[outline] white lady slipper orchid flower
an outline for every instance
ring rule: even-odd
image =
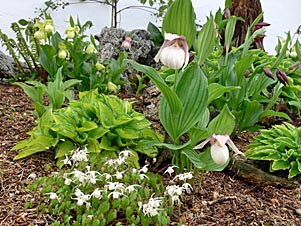
[[[211,147],[210,151],[212,159],[213,159],[216,164],[221,165],[225,164],[228,161],[229,157],[229,150],[226,144],[237,154],[244,155],[241,151],[238,150],[238,149],[230,138],[229,135],[225,134],[223,135],[219,135],[213,134],[213,135],[198,145],[193,148],[196,149],[201,149],[209,142],[211,143]]]
[[[159,51],[155,57],[155,61],[157,62],[161,61],[163,64],[172,69],[180,69],[180,68],[184,69],[187,65],[189,60],[189,56],[188,47],[185,37],[186,36],[180,36],[176,34],[166,33],[165,34],[165,40]]]

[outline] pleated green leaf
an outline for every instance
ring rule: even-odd
[[[175,34],[182,35],[186,37],[186,40],[189,47],[190,48],[193,44],[195,40],[197,31],[196,30],[196,25],[195,23],[196,17],[193,6],[191,0],[175,0],[168,9],[163,19],[162,30],[163,36],[165,32]]]
[[[199,64],[203,63],[208,56],[213,52],[214,48],[215,40],[214,23],[214,19],[212,16],[203,26],[199,33],[198,32],[197,38],[194,44],[194,48],[198,57],[199,60],[198,61]]]
[[[134,61],[130,60],[127,61],[137,70],[146,74],[159,89],[162,93],[168,104],[170,109],[174,112],[180,112],[182,109],[182,104],[179,98],[176,94],[165,82],[154,68],[144,65],[142,65]]]
[[[193,64],[185,70],[183,74],[181,74],[176,91],[176,93],[180,99],[183,105],[182,111],[178,112],[173,112],[171,108],[168,107],[165,97],[161,100],[159,113],[162,124],[170,136],[174,140],[172,141],[177,141],[181,135],[185,133],[195,125],[201,118],[207,108],[208,102],[208,88],[207,79],[203,72],[197,64]]]

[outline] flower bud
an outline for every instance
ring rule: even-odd
[[[34,38],[36,38],[38,40],[46,39],[46,35],[44,31],[40,30],[34,33]]]
[[[118,91],[118,87],[113,83],[112,82],[108,82],[107,87],[110,92],[116,93]]]
[[[224,16],[227,20],[228,19],[232,16],[231,15],[230,9],[226,8],[224,11]]]
[[[59,58],[64,60],[64,58],[65,60],[68,54],[66,50],[64,49],[60,49],[58,55]]]
[[[125,49],[129,50],[131,48],[131,44],[132,40],[130,37],[126,37],[124,41],[122,43],[122,47]]]
[[[76,33],[76,29],[74,27],[70,27],[66,29],[65,33],[67,34],[67,38],[69,39],[73,39]]]
[[[251,73],[250,70],[247,69],[245,72],[244,76],[246,77],[244,78],[248,78]]]
[[[89,44],[86,49],[86,53],[89,54],[91,54],[96,53],[96,49],[94,45],[93,44]]]
[[[265,74],[266,75],[272,79],[274,80],[274,76],[272,72],[269,68],[265,67],[264,66],[263,70]]]
[[[297,57],[297,52],[295,51],[291,51],[290,53],[290,57],[295,58]]]
[[[49,19],[47,20],[45,20],[45,31],[48,33],[53,33],[54,31],[53,21]]]
[[[106,67],[104,65],[98,62],[95,64],[95,66],[99,72],[100,71],[102,70]]]
[[[285,72],[284,73],[281,69],[277,69],[276,74],[276,75],[278,79],[284,86],[288,85],[288,78]]]

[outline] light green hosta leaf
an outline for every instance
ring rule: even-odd
[[[267,160],[271,161],[276,160],[274,161],[282,159],[280,154],[277,150],[268,148],[269,147],[262,146],[258,146],[258,148],[254,148],[249,150],[245,152],[246,157],[250,159],[257,160]]]
[[[145,128],[150,127],[151,123],[147,120],[144,117],[143,120],[133,120],[125,125],[124,126],[124,127],[137,130],[137,131],[140,130],[144,129]]]
[[[54,138],[49,136],[39,136],[34,139],[27,139],[15,146],[14,146],[12,150],[20,149],[22,147],[21,151],[14,157],[14,160],[16,160],[27,157],[31,155],[39,152],[43,152],[52,147],[56,145],[57,141],[58,140]]]
[[[100,147],[99,145],[100,149],[103,149],[109,151],[118,151],[118,147],[116,146],[112,146],[111,142],[106,135],[101,138]]]
[[[219,134],[221,135],[226,134],[230,135],[233,133],[235,126],[235,118],[234,116],[229,109],[227,105],[224,105],[224,107],[218,116],[217,116],[209,123],[208,128],[208,135],[210,136],[213,134]]]
[[[131,129],[126,127],[122,128],[123,127],[118,127],[117,129],[116,127],[116,132],[118,135],[119,136],[124,139],[138,139],[140,135],[136,129]]]
[[[88,132],[88,136],[91,138],[96,139],[98,139],[105,135],[105,134],[111,130],[107,129],[106,129],[102,126],[98,126],[98,127]]]
[[[78,137],[78,135],[76,131],[76,127],[75,127],[72,125],[65,123],[55,123],[51,128],[52,130],[56,132],[56,133],[69,138],[73,140]]]
[[[114,116],[113,112],[105,103],[101,102],[97,102],[96,107],[96,115],[101,122],[102,125],[106,128],[111,128],[115,127],[114,122]]]
[[[301,174],[301,159],[299,162],[298,158],[296,161],[292,161],[290,167],[289,174],[288,178],[291,178],[299,174]]]
[[[208,56],[213,52],[214,48],[215,39],[214,22],[214,18],[211,16],[209,20],[203,25],[201,30],[200,31],[197,36],[197,38],[194,44],[194,48],[198,57],[198,62],[199,64],[203,63]]]
[[[111,95],[109,96],[104,96],[105,100],[105,103],[112,109],[117,113],[120,114],[126,114],[127,112],[127,106],[130,110],[131,108],[131,104],[126,102],[127,101],[123,101],[116,96]]]
[[[217,99],[223,96],[224,94],[224,93],[228,92],[232,90],[237,90],[241,88],[240,86],[226,86],[228,87],[223,86],[218,83],[210,83],[208,86],[209,97],[208,98],[208,103],[209,105],[212,101]]]
[[[100,151],[100,146],[98,141],[97,140],[97,139],[92,138],[88,137],[87,140],[87,149],[88,153],[99,153]]]
[[[286,170],[290,168],[290,163],[287,159],[286,161],[284,160],[275,160],[277,161],[273,161],[270,166],[270,170],[271,172],[279,170]]]
[[[72,142],[69,140],[64,140],[66,141],[61,141],[56,148],[55,153],[55,158],[63,158],[64,160],[65,155],[69,155],[71,151],[75,149],[76,147],[76,145]]]
[[[55,124],[59,124],[64,123],[72,125],[74,128],[78,126],[79,124],[80,118],[77,113],[72,108],[68,107],[69,108],[65,108],[59,109],[60,110],[54,112],[52,116]]]
[[[91,121],[84,121],[82,124],[82,126],[77,128],[76,129],[77,132],[81,133],[93,130],[97,128],[98,128],[98,126],[95,122]]]
[[[272,140],[276,137],[277,137],[272,130],[261,130],[260,133],[261,131],[261,135],[256,138],[257,139],[261,140],[261,138],[262,136],[262,139]]]
[[[296,142],[290,138],[288,137],[278,137],[274,139],[274,142],[276,142],[287,147],[291,149],[296,149],[298,148],[298,144],[296,144]]]
[[[162,34],[164,35],[165,32],[175,34],[182,35],[186,37],[186,40],[189,47],[190,48],[194,42],[196,37],[196,25],[195,23],[196,17],[193,6],[191,0],[175,0],[168,9],[163,19],[162,28]]]

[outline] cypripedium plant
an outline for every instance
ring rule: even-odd
[[[166,33],[165,34],[165,40],[162,46],[159,51],[155,57],[155,61],[157,62],[161,61],[163,64],[172,69],[180,69],[180,68],[184,69],[187,65],[189,60],[189,56],[188,47],[185,37],[186,36],[180,36],[176,34]]]
[[[224,165],[229,159],[229,150],[227,146],[227,145],[237,154],[244,155],[242,152],[238,150],[238,149],[230,138],[228,134],[221,135],[213,134],[213,135],[198,145],[193,148],[196,149],[201,149],[209,142],[211,143],[211,147],[210,150],[211,156],[214,162],[219,165]]]

